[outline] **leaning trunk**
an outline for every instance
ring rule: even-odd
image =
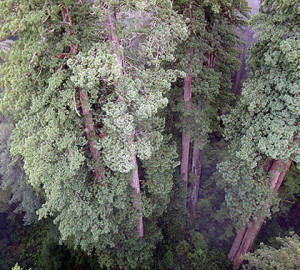
[[[88,96],[86,95],[81,91],[79,91],[80,100],[80,104],[82,111],[83,114],[85,118],[85,128],[86,134],[89,144],[90,151],[92,155],[93,162],[95,163],[95,175],[97,183],[102,184],[102,178],[101,161],[99,157],[98,152],[96,148],[97,140],[94,125],[93,118],[91,113],[88,109],[89,102],[88,100]],[[67,28],[66,28],[70,35],[73,35],[72,23],[68,8],[64,7],[62,7],[61,12],[63,17],[63,21],[67,24]],[[78,52],[78,46],[75,44],[71,44],[70,47],[70,53],[77,54]]]
[[[193,150],[192,165],[192,175],[193,179],[192,186],[192,190],[190,202],[190,210],[192,221],[192,225],[196,224],[195,223],[196,218],[197,204],[199,192],[199,187],[201,174],[202,162],[202,150],[198,147],[197,146],[198,140],[195,139],[194,148]]]
[[[144,235],[143,223],[142,208],[142,202],[140,196],[140,184],[138,172],[138,168],[136,154],[131,148],[131,157],[133,168],[133,172],[130,181],[130,185],[133,189],[133,195],[132,193],[131,198],[134,208],[137,210],[138,214],[137,230],[140,238],[141,236],[141,239]],[[122,68],[121,77],[124,73],[124,55],[120,51],[120,42],[116,34],[114,21],[116,20],[116,9],[114,12],[108,16],[106,23],[108,28],[110,32],[108,37],[109,41],[113,44],[115,48],[115,52],[117,59],[119,63]],[[134,145],[134,135],[128,137],[128,145]],[[104,9],[107,6],[103,5]]]
[[[90,148],[90,151],[92,155],[93,160],[95,164],[95,176],[98,184],[102,184],[102,176],[101,163],[100,159],[98,155],[98,150],[96,149],[97,141],[94,125],[93,119],[92,115],[88,109],[88,97],[81,91],[79,91],[80,99],[80,101],[82,112],[85,118],[85,129]]]
[[[258,216],[252,219],[250,225],[245,225],[240,231],[237,235],[228,256],[230,260],[234,262],[234,269],[239,269],[243,261],[243,256],[249,251],[252,246],[261,227],[266,217],[264,216]],[[282,160],[275,160],[272,166],[270,171],[272,175],[271,182],[271,188],[273,191],[274,196],[278,191],[291,164],[291,159],[287,162],[283,162]]]

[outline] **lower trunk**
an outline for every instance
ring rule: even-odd
[[[140,238],[141,236],[141,239],[144,235],[143,223],[142,208],[142,202],[140,196],[140,185],[138,172],[138,168],[136,156],[133,152],[132,155],[132,163],[134,168],[133,170],[132,177],[130,181],[130,185],[133,189],[132,202],[135,209],[136,209],[138,213],[138,217],[137,230]]]
[[[202,151],[199,147],[194,147],[192,161],[192,171],[193,177],[191,198],[190,201],[190,210],[192,222],[192,225],[196,224],[195,223],[196,218],[197,204],[199,192],[199,187],[201,174],[202,160]]]
[[[228,257],[232,262],[233,260],[234,265],[233,269],[235,270],[239,269],[243,261],[243,256],[249,251],[253,244],[256,238],[256,237],[260,230],[265,219],[265,217],[260,217],[255,221],[253,220],[250,225],[246,226],[243,227],[240,233],[237,235],[235,240]]]
[[[252,246],[261,227],[266,217],[264,216],[257,217],[252,219],[252,222],[248,225],[243,226],[243,227],[237,235],[228,256],[230,260],[234,262],[234,269],[239,269],[243,261],[243,256],[249,251]],[[270,171],[272,175],[271,182],[271,187],[273,191],[273,195],[277,193],[291,164],[291,160],[285,163],[281,160],[275,160],[272,166]]]

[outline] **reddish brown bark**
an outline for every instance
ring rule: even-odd
[[[123,54],[120,51],[120,43],[118,38],[115,32],[115,29],[114,20],[116,20],[116,14],[115,12],[111,14],[110,14],[107,19],[107,25],[110,31],[108,38],[114,45],[115,49],[115,53],[117,57],[118,63],[119,61],[120,66],[124,68],[124,58]]]
[[[228,256],[230,260],[234,262],[234,269],[239,269],[243,261],[243,256],[249,251],[252,246],[261,227],[266,217],[264,216],[257,216],[252,219],[251,224],[243,226],[239,233],[237,235]],[[271,181],[270,185],[274,195],[277,193],[291,164],[291,160],[285,162],[281,160],[275,160],[272,165],[270,170],[271,174]]]
[[[142,209],[142,202],[140,196],[140,182],[138,172],[138,166],[137,162],[136,153],[131,149],[131,156],[132,160],[133,170],[132,176],[130,180],[130,185],[133,189],[133,194],[131,198],[134,208],[138,211],[138,215],[137,230],[140,238],[144,236],[143,222]],[[120,50],[120,43],[115,31],[115,26],[114,22],[116,19],[116,11],[115,11],[109,15],[107,19],[106,24],[110,32],[108,38],[110,42],[112,42],[115,48],[115,52],[117,59],[119,63],[122,68],[122,76],[124,73],[124,57]],[[134,145],[134,140],[133,136],[129,136],[128,141],[128,145]]]
[[[95,164],[95,176],[98,183],[102,183],[102,177],[101,162],[96,149],[97,140],[94,125],[93,119],[92,115],[88,109],[88,103],[89,105],[88,97],[81,91],[79,91],[80,100],[80,104],[83,114],[85,117],[85,131],[89,144],[90,151],[92,155],[93,160]],[[73,35],[72,24],[72,23],[68,8],[62,7],[61,12],[63,17],[63,21],[68,25],[66,28],[70,35]],[[78,52],[78,47],[75,43],[75,45],[70,45],[70,51],[75,54],[79,53]]]
[[[85,116],[85,130],[88,141],[89,142],[90,150],[93,159],[96,164],[95,165],[95,176],[98,183],[102,183],[102,177],[101,162],[99,158],[97,149],[96,148],[97,140],[94,125],[92,114],[90,112],[87,108],[88,103],[89,105],[88,98],[82,91],[79,91],[81,108],[84,116]]]
[[[193,152],[192,163],[192,172],[194,179],[192,183],[192,190],[190,202],[190,210],[192,221],[192,225],[196,224],[195,223],[196,218],[197,204],[199,192],[199,188],[201,175],[202,161],[202,150],[199,148],[194,146]],[[197,142],[197,140],[194,141]]]
[[[183,132],[182,135],[182,146],[181,165],[181,174],[185,183],[187,183],[188,177],[188,172],[190,145],[190,141],[189,137],[187,133]],[[185,110],[189,110],[190,108],[191,96],[192,98],[191,91],[192,76],[188,72],[184,80],[184,92],[183,96],[185,105]]]

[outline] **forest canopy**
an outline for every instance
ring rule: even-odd
[[[299,235],[300,231],[299,122],[300,111],[299,82],[300,67],[299,22],[300,7],[297,0],[262,0],[258,12],[252,1],[238,0],[189,1],[185,0],[135,0],[129,1],[99,0],[0,0],[0,196],[0,269],[241,269],[297,269],[299,262]]]

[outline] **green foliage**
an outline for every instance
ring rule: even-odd
[[[22,270],[22,269],[18,264],[17,262],[16,265],[11,269],[14,270]]]
[[[292,165],[290,169],[285,178],[285,180],[282,187],[279,192],[280,204],[280,213],[283,214],[287,213],[291,208],[298,200],[298,199],[300,192],[300,173],[299,169],[297,169],[296,165]]]
[[[178,236],[176,241],[171,241],[165,245],[165,250],[164,257],[156,263],[156,269],[212,269],[226,269],[229,265],[228,259],[227,259],[225,254],[217,250],[211,248],[206,241],[202,235],[199,232],[191,231],[183,236],[179,237]]]
[[[19,261],[24,268],[41,269],[49,270],[56,269],[72,269],[85,265],[89,266],[93,269],[99,269],[97,264],[93,261],[94,257],[88,258],[88,256],[82,252],[73,249],[72,246],[60,245],[58,243],[60,234],[50,218],[42,221],[38,222],[31,226],[21,234],[19,236],[22,242],[20,244],[22,263]]]
[[[229,104],[233,97],[228,90],[231,89],[231,75],[233,71],[238,69],[239,65],[237,45],[240,41],[236,33],[237,28],[245,25],[245,21],[241,18],[241,14],[247,14],[247,1],[234,1],[213,3],[203,2],[199,4],[197,1],[175,1],[175,7],[179,12],[184,14],[189,24],[190,35],[188,40],[177,49],[177,67],[192,75],[192,97],[187,110],[182,97],[182,84],[180,81],[174,89],[171,98],[175,101],[170,103],[172,111],[179,114],[179,121],[176,123],[178,127],[189,135],[191,142],[197,137],[198,147],[202,148],[208,141],[208,135],[213,131],[220,130],[217,118],[219,112],[228,109]]]
[[[236,33],[238,28],[246,24],[244,18],[248,14],[247,0],[188,1],[184,0],[81,1],[61,0],[53,1],[1,0],[0,5],[0,40],[17,33],[18,39],[13,44],[1,41],[0,48],[3,61],[0,72],[1,101],[0,106],[6,117],[0,124],[0,170],[2,186],[13,192],[11,202],[19,202],[27,224],[35,220],[36,211],[41,221],[21,231],[17,254],[21,253],[19,262],[24,268],[33,267],[39,269],[71,269],[87,263],[94,269],[101,267],[112,269],[226,269],[229,265],[225,252],[234,226],[229,220],[229,212],[237,226],[247,222],[254,215],[273,203],[269,187],[269,176],[263,173],[262,165],[265,159],[292,159],[295,163],[299,161],[299,91],[298,87],[299,63],[296,1],[265,1],[260,13],[253,20],[260,41],[251,48],[249,62],[251,79],[246,83],[241,99],[231,114],[221,118],[226,126],[226,136],[231,142],[231,156],[219,166],[219,172],[215,172],[215,164],[228,157],[223,141],[213,142],[213,132],[221,132],[219,113],[227,111],[233,98],[230,92],[232,71],[237,69],[240,63],[237,59],[239,39]],[[189,190],[183,190],[178,170],[178,152],[175,142],[180,131],[187,132],[194,146],[203,149],[202,177],[194,231],[190,229],[189,215],[184,203],[189,196]],[[134,191],[129,182],[136,169],[140,177],[142,212],[145,234],[143,240],[138,237],[136,227],[139,214],[132,199]],[[299,189],[296,170],[288,177],[282,195],[282,200],[296,200]],[[182,79],[188,72],[192,75],[192,100],[188,111],[182,100]],[[63,10],[68,10],[72,23],[66,23],[62,15]],[[0,211],[11,211],[7,203],[0,203]],[[8,201],[10,193],[0,194],[2,200]],[[110,15],[116,15],[112,25],[107,24]],[[96,171],[101,171],[101,182],[96,176]],[[59,240],[70,247],[56,245]],[[118,46],[110,41],[114,38],[118,39]],[[137,156],[137,168],[131,161]]]
[[[60,232],[62,241],[71,243],[89,253],[97,253],[99,264],[110,268],[118,266],[123,269],[134,269],[141,265],[146,269],[151,263],[151,255],[157,241],[161,239],[161,233],[157,226],[158,217],[165,211],[172,185],[172,173],[177,164],[175,149],[164,129],[164,121],[159,111],[167,105],[166,95],[179,72],[165,67],[168,61],[174,61],[174,53],[177,43],[187,38],[187,30],[182,18],[172,10],[171,1],[132,1],[121,5],[115,1],[106,1],[107,8],[100,3],[64,1],[49,2],[38,0],[33,3],[21,1],[0,1],[0,19],[5,22],[0,32],[2,38],[17,30],[19,38],[7,55],[1,71],[1,86],[4,90],[1,101],[2,112],[13,116],[16,123],[11,139],[11,152],[14,157],[22,159],[27,180],[41,195],[45,202],[38,211],[39,218],[53,216]],[[145,231],[145,239],[139,239],[136,232],[137,211],[132,205],[132,189],[129,184],[133,170],[132,153],[137,155],[142,185],[141,198],[144,204],[143,211]],[[95,146],[98,150],[97,163],[91,155],[89,138],[85,135],[87,118],[81,114],[80,105],[89,110],[96,134]],[[106,23],[107,17],[116,11],[115,33],[120,41],[120,51],[116,52],[115,46],[107,40],[110,30]],[[72,22],[72,26],[63,21],[62,8],[68,9]],[[97,183],[94,173],[97,166],[101,168],[102,182]],[[80,91],[88,97],[84,104],[80,103]],[[121,52],[124,57],[124,67],[116,59]],[[74,55],[70,50],[71,46],[78,46],[78,54]]]
[[[248,263],[244,265],[243,269],[259,269],[263,270],[278,269],[284,269],[288,270],[293,269],[299,269],[300,265],[300,240],[298,235],[288,236],[290,237],[279,238],[281,237],[276,238],[278,244],[274,246],[268,246],[261,243],[260,247],[252,253],[248,253],[244,256]]]
[[[226,190],[226,202],[237,228],[248,222],[253,215],[270,215],[270,205],[274,202],[270,191],[269,176],[265,174],[263,169],[265,162],[271,159],[291,160],[298,164],[300,155],[299,146],[299,110],[300,104],[298,83],[299,79],[299,32],[296,27],[298,22],[297,17],[298,4],[294,1],[265,1],[260,8],[260,13],[253,17],[252,24],[259,41],[251,47],[249,54],[249,80],[245,83],[240,100],[230,114],[222,118],[226,127],[225,132],[226,138],[231,141],[232,157],[220,165],[219,169],[223,176],[219,183]]]
[[[195,226],[212,246],[222,249],[226,253],[229,247],[231,238],[234,234],[234,227],[229,214],[229,209],[224,205],[225,197],[225,191],[217,185],[218,181],[221,176],[216,167],[217,164],[228,156],[228,151],[226,151],[227,143],[222,139],[217,136],[214,139],[211,135],[210,139],[210,143],[203,148],[203,157],[201,177],[201,185],[199,191],[199,198],[197,206],[197,217]]]
[[[26,178],[22,169],[22,163],[19,159],[13,160],[11,157],[9,150],[9,138],[13,129],[13,124],[8,122],[1,114],[0,131],[0,153],[1,163],[0,167],[1,183],[1,207],[9,207],[9,204],[15,203],[16,205],[15,213],[24,212],[24,217],[23,219],[26,226],[38,219],[35,212],[41,205],[40,199],[38,198],[36,193],[31,186],[26,183]],[[5,208],[1,211],[4,212]]]
[[[41,206],[40,199],[36,195],[36,193],[31,186],[26,183],[21,161],[17,159],[12,159],[9,149],[9,139],[14,126],[12,119],[3,117],[5,116],[0,113],[0,157],[1,161],[0,168],[1,181],[0,200],[0,212],[9,212],[10,204],[15,204],[15,213],[23,212],[24,216],[23,219],[26,226],[37,219],[35,211]],[[6,55],[13,45],[15,37],[9,37],[13,39],[7,39],[0,43],[0,57]],[[0,62],[2,62],[1,57]]]

